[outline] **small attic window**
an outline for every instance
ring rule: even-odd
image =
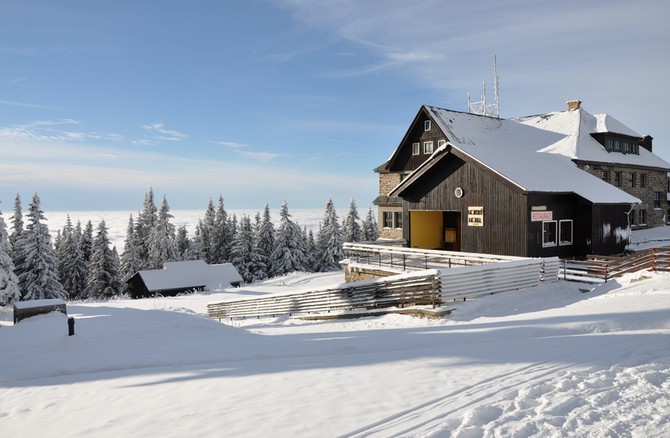
[[[639,154],[639,144],[631,139],[623,138],[610,137],[605,139],[604,145],[606,150],[609,152],[617,152],[627,154]]]
[[[430,131],[431,129],[431,122],[430,120],[426,120],[425,122],[424,120],[424,130],[426,131]]]

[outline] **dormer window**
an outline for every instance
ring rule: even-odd
[[[426,120],[425,122],[424,120],[424,131],[430,131],[431,129],[431,122],[430,120]]]
[[[603,145],[608,152],[614,152],[628,154],[639,154],[639,146],[638,141],[626,138],[611,137],[607,137],[604,141],[604,145],[601,140],[599,140]]]

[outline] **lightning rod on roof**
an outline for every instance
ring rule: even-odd
[[[472,102],[470,99],[470,94],[468,91],[468,112],[470,113],[492,117],[499,118],[499,103],[500,99],[499,90],[499,82],[497,70],[496,54],[493,57],[494,83],[494,103],[487,103],[486,98],[486,81],[483,82],[483,93],[480,101]]]

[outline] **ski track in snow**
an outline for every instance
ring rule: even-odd
[[[611,385],[599,383],[599,377],[616,380],[612,375],[622,371],[616,370],[603,370],[593,373],[597,376],[579,383],[584,386],[584,397],[574,396],[575,385],[569,383],[577,375],[590,373],[578,365],[603,355],[611,355],[618,351],[640,346],[639,340],[649,335],[638,335],[558,356],[552,360],[527,366],[486,379],[382,420],[341,436],[348,437],[424,436],[449,437],[474,436],[494,436],[494,430],[508,423],[517,425],[518,417],[527,417],[530,421],[535,415],[534,410],[554,410],[555,424],[550,424],[549,431],[557,434],[568,420],[562,420],[564,412],[582,406],[592,407],[592,399],[598,398],[592,393],[603,392],[601,399],[611,404],[614,390]],[[505,436],[528,436],[546,429],[546,411],[537,425],[529,422],[522,430],[497,430]],[[657,365],[649,365],[653,369],[647,373],[652,380],[666,382],[656,386],[670,390],[670,369]],[[661,344],[664,340],[659,336],[645,343]],[[562,393],[568,393],[567,399],[557,403],[557,399],[565,398]],[[625,425],[620,425],[620,429],[625,433]],[[670,421],[666,415],[665,425]],[[562,430],[566,433],[574,428]]]

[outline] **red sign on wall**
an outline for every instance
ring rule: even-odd
[[[531,211],[531,221],[544,221],[553,220],[553,212],[551,211]]]

